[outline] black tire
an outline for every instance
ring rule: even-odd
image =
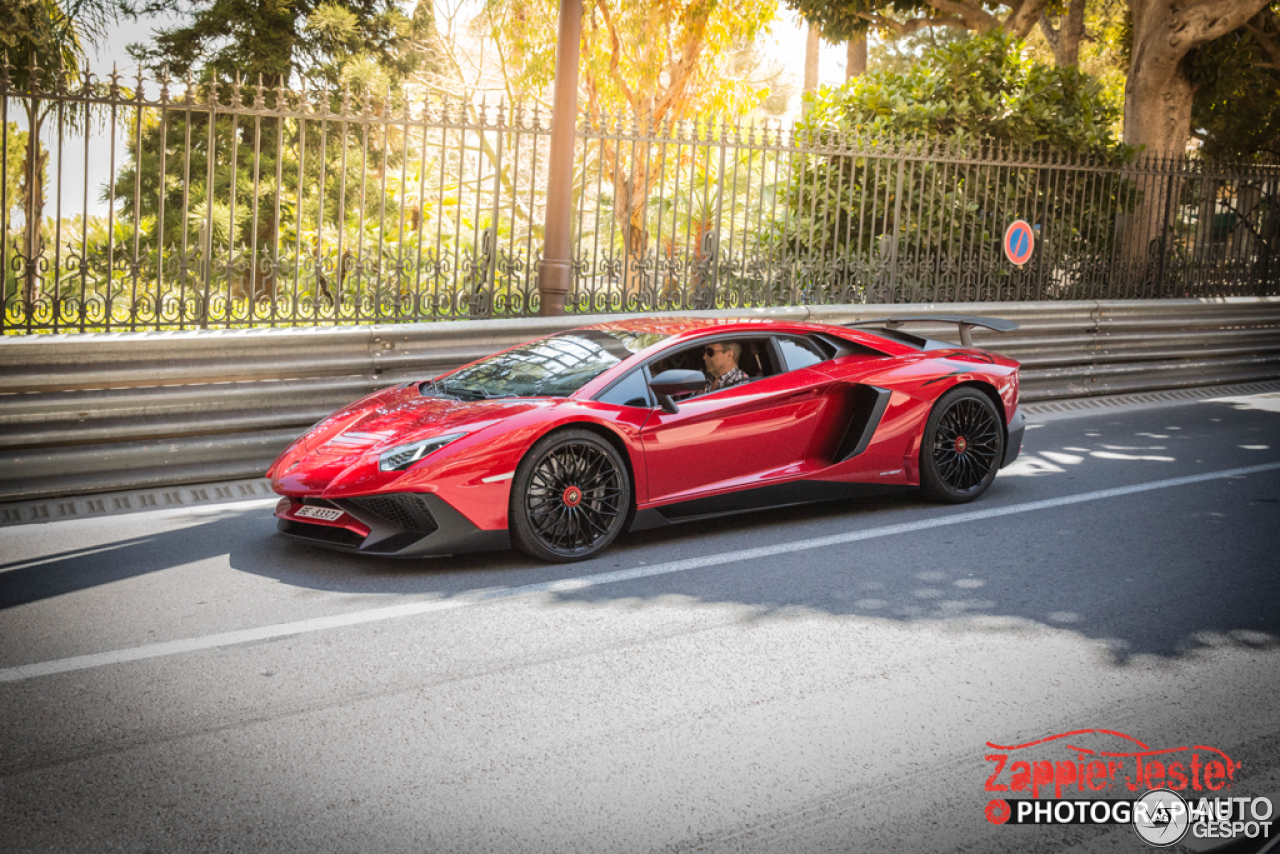
[[[631,485],[627,468],[619,454],[610,443],[591,431],[568,429],[552,433],[535,443],[517,468],[513,481],[509,513],[512,541],[519,549],[535,557],[552,562],[572,562],[590,558],[609,546],[624,528],[631,509]]]
[[[921,488],[929,499],[946,503],[963,503],[974,500],[990,487],[1003,460],[1004,442],[1004,424],[999,412],[988,397],[974,388],[961,386],[950,390],[937,401],[927,421],[920,451]]]

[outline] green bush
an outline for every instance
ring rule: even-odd
[[[1113,170],[1131,155],[1111,132],[1120,106],[1107,100],[1099,84],[1077,70],[1044,65],[1026,56],[1021,42],[999,32],[926,51],[918,64],[905,74],[871,73],[838,88],[823,88],[808,103],[797,141],[809,151],[796,161],[786,195],[790,217],[783,239],[796,255],[824,260],[809,267],[813,285],[824,287],[835,278],[856,279],[860,287],[879,287],[885,271],[893,265],[901,282],[915,283],[1010,275],[998,245],[1009,222],[1024,217],[1037,229],[1039,244],[1031,265],[1052,265],[1050,271],[1098,266],[1113,243],[1115,214],[1129,187]]]

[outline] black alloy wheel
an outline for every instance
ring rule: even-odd
[[[936,404],[927,422],[920,452],[921,487],[930,499],[948,503],[963,503],[973,500],[985,492],[993,482],[1003,456],[1004,434],[1002,419],[996,408],[986,395],[972,387],[962,386],[953,389],[942,396]]]
[[[625,526],[631,506],[631,485],[626,465],[611,444],[593,432],[584,430],[565,430],[553,433],[536,443],[522,461],[513,480],[510,513],[512,538],[516,546],[530,555],[553,562],[571,562],[591,557],[611,544]]]

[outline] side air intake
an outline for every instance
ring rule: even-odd
[[[866,450],[884,414],[892,394],[890,390],[873,386],[858,385],[851,388],[851,393],[854,398],[854,413],[836,452],[834,463],[840,463],[857,456]]]

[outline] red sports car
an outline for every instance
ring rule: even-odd
[[[995,353],[926,339],[901,329],[904,323],[923,320],[957,322],[967,346],[972,325],[1007,331],[1013,322],[962,316],[880,320],[881,327],[693,319],[627,319],[579,328],[522,344],[430,380],[404,383],[369,396],[325,418],[289,447],[267,472],[282,499],[276,509],[279,531],[316,543],[370,554],[400,556],[443,555],[511,546],[550,561],[574,561],[596,555],[623,532],[752,509],[851,496],[885,488],[919,486],[931,499],[956,503],[976,499],[1019,453],[1025,421],[1018,409],[1018,363]]]

